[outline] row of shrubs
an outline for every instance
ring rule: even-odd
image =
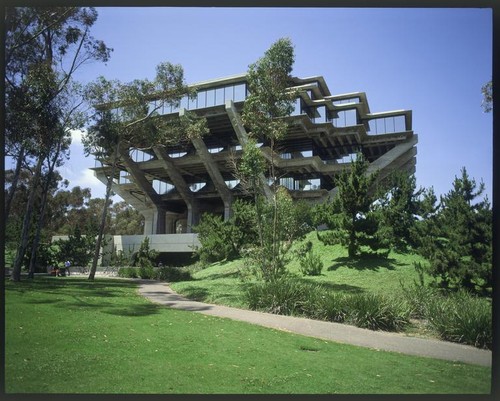
[[[192,277],[189,271],[182,268],[166,266],[167,267],[161,267],[143,266],[141,267],[123,267],[119,269],[117,273],[119,277],[130,278],[152,279],[171,282],[192,280]]]
[[[472,345],[481,348],[491,349],[493,340],[492,309],[491,299],[473,295],[464,290],[453,292],[443,293],[441,289],[417,285],[404,289],[405,298],[412,308],[412,318],[421,319],[427,322],[427,326],[433,330],[444,340]]]
[[[291,278],[286,278],[275,281],[256,283],[247,288],[245,296],[250,308],[277,314],[301,316],[310,318],[354,325],[358,327],[374,330],[395,331],[402,331],[409,325],[412,318],[424,320],[429,327],[445,340],[463,343],[482,348],[492,348],[492,331],[491,304],[483,299],[477,298],[465,292],[456,293],[445,296],[436,290],[423,287],[413,287],[405,290],[405,297],[396,298],[378,294],[368,294],[364,293],[346,294],[329,291],[318,285]]]

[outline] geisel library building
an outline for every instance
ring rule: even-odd
[[[198,90],[196,99],[183,98],[178,108],[169,107],[158,111],[165,118],[179,118],[187,109],[207,119],[210,133],[199,139],[149,150],[130,149],[121,155],[118,174],[114,177],[113,191],[145,216],[144,236],[138,236],[114,236],[113,241],[114,250],[135,251],[145,236],[149,236],[151,245],[160,252],[189,253],[199,244],[193,229],[204,212],[219,214],[227,219],[231,213],[231,206],[236,198],[247,196],[236,178],[230,160],[237,159],[247,138],[247,133],[240,117],[247,93],[246,74],[192,84]],[[280,150],[272,157],[280,184],[288,189],[293,199],[304,199],[314,202],[321,202],[336,194],[336,176],[346,167],[357,152],[362,152],[370,164],[369,172],[378,170],[382,179],[394,170],[406,170],[413,173],[415,169],[417,136],[412,132],[412,111],[400,110],[371,113],[365,92],[332,94],[322,76],[307,78],[293,78],[293,87],[297,94],[294,112],[288,118],[288,134],[274,148]],[[95,174],[104,184],[112,170],[107,160],[97,160]],[[270,145],[263,140],[258,144],[266,159],[271,160]]]

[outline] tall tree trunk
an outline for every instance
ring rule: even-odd
[[[11,206],[17,186],[25,153],[25,149],[23,145],[22,145],[17,157],[16,168],[14,174],[13,180],[9,189],[6,201],[4,218],[4,222],[7,222],[10,212]]]
[[[111,196],[112,185],[114,176],[116,170],[116,166],[119,152],[120,143],[118,143],[113,156],[111,173],[108,179],[106,188],[105,201],[101,216],[101,220],[92,263],[91,269],[89,275],[88,280],[94,280],[101,249],[106,221],[109,200]]]
[[[28,277],[30,278],[34,278],[35,265],[36,259],[36,253],[38,249],[43,225],[50,184],[57,160],[58,160],[61,148],[61,141],[59,141],[56,151],[51,163],[49,163],[49,169],[46,180],[44,184],[42,195],[42,200],[40,208],[39,217],[35,235],[32,246]]]
[[[32,183],[32,189],[29,196],[23,221],[20,243],[14,263],[11,278],[14,281],[20,281],[22,262],[26,252],[29,240],[29,230],[37,191],[36,191],[40,177],[44,156],[40,156],[37,162]]]

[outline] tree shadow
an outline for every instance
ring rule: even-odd
[[[353,258],[347,257],[341,257],[334,259],[334,263],[330,266],[328,268],[329,271],[334,271],[342,267],[346,267],[351,269],[355,269],[360,271],[364,270],[368,270],[377,271],[381,269],[394,270],[397,266],[402,264],[395,259],[386,257],[377,254],[369,253],[363,253]]]
[[[200,280],[215,280],[223,278],[236,278],[240,276],[240,275],[239,271],[231,271],[229,272],[215,273],[203,278],[204,279],[197,279]]]
[[[207,298],[209,294],[208,290],[202,287],[192,286],[188,286],[190,287],[183,288],[182,291],[182,296],[191,300],[202,302],[203,301]]]
[[[317,283],[326,289],[338,292],[343,292],[348,293],[359,294],[364,292],[366,291],[362,287],[349,285],[347,284],[337,284],[330,282],[319,282],[321,283]]]
[[[130,317],[147,316],[157,314],[160,312],[161,306],[154,304],[144,304],[142,305],[136,305],[125,307],[114,307],[107,309],[102,310],[102,312],[108,314],[118,316]]]
[[[63,309],[82,308],[89,308],[103,313],[122,316],[144,316],[159,313],[159,306],[154,304],[132,304],[125,306],[111,302],[113,298],[117,299],[127,297],[129,288],[137,288],[140,283],[129,280],[120,280],[104,278],[99,278],[93,281],[89,281],[86,277],[79,278],[50,277],[48,276],[31,280],[24,280],[20,282],[6,284],[6,289],[24,294],[29,291],[37,290],[36,291],[53,298],[41,299],[40,297],[35,300],[28,298],[21,302],[32,304],[53,304],[54,307]]]

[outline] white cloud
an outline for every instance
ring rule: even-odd
[[[75,145],[81,145],[82,143],[82,135],[86,133],[86,131],[84,130],[70,130],[70,132],[72,140],[72,144]]]

